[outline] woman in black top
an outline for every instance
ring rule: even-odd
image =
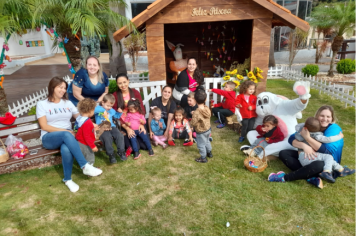
[[[168,132],[169,128],[168,128],[173,118],[174,111],[176,108],[176,103],[173,101],[172,96],[172,88],[168,86],[164,86],[162,92],[162,96],[160,97],[155,98],[151,103],[151,107],[156,107],[160,108],[161,112],[162,119],[163,119],[167,127],[164,134],[167,138],[168,140]],[[153,118],[152,113],[150,113],[149,116],[147,124],[149,129],[150,136],[151,140],[154,134],[151,130],[151,129],[150,125]]]
[[[204,85],[204,79],[199,70],[197,66],[197,62],[195,58],[189,58],[188,61],[188,66],[187,70],[182,71],[178,76],[177,81],[175,87],[173,91],[173,96],[174,98],[180,106],[184,108],[184,107],[188,106],[187,100],[187,96],[190,92],[194,92],[198,89],[203,89],[205,88],[201,85]]]

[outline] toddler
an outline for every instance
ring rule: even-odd
[[[99,138],[104,145],[106,152],[109,157],[110,163],[113,164],[117,163],[115,151],[112,145],[114,139],[117,149],[117,154],[120,158],[123,161],[127,160],[125,153],[124,146],[124,139],[123,135],[116,127],[112,119],[118,119],[122,116],[122,111],[120,108],[116,111],[112,108],[115,102],[115,97],[111,94],[106,94],[103,98],[102,103],[101,101],[101,106],[97,106],[94,111],[96,124],[100,125],[103,121],[107,121],[111,123],[111,130],[107,130],[102,133]]]
[[[234,115],[235,111],[235,98],[236,94],[234,90],[236,86],[235,82],[229,81],[224,85],[224,90],[218,89],[210,89],[207,91],[212,92],[213,92],[218,94],[224,96],[223,100],[221,103],[213,104],[211,106],[213,114],[219,119],[214,122],[215,123],[219,123],[216,128],[222,128],[226,126],[226,117],[228,117]]]
[[[194,97],[195,93],[194,92],[190,92],[188,95],[187,100],[188,104],[189,105],[184,108],[186,116],[189,121],[192,119],[192,116],[194,112],[198,107],[198,106]]]
[[[261,146],[265,148],[270,144],[279,142],[284,140],[284,134],[283,134],[278,126],[278,119],[276,118],[272,115],[268,115],[264,117],[263,122],[263,126],[259,125],[256,127],[256,131],[260,134],[259,135],[255,141],[250,147],[249,149],[243,151],[245,154],[253,156],[257,156],[262,159],[263,157],[263,152],[262,148],[255,148],[252,153],[252,148],[256,147],[257,146]]]
[[[256,89],[256,85],[254,82],[248,80],[244,82],[240,85],[240,89],[239,93],[240,93],[236,98],[235,104],[237,108],[239,108],[240,113],[242,117],[242,122],[241,135],[238,141],[240,144],[244,141],[247,134],[251,129],[252,131],[257,115],[256,110],[256,106],[257,98],[254,94]]]
[[[178,107],[174,112],[174,116],[169,129],[169,135],[168,144],[172,146],[176,146],[175,145],[174,139],[185,139],[183,146],[189,146],[193,145],[192,131],[191,130],[188,120],[184,118],[185,113],[183,108],[182,107]]]
[[[211,112],[209,108],[204,104],[208,95],[202,90],[198,90],[195,94],[195,99],[198,105],[198,109],[194,113],[192,118],[191,123],[194,128],[196,132],[196,138],[197,146],[199,150],[201,157],[195,160],[196,162],[205,163],[208,161],[206,157],[213,158],[212,151],[212,147],[210,143],[209,139],[211,132],[211,127],[210,122]]]
[[[145,132],[141,132],[140,133],[139,128],[142,123],[142,125],[146,124],[146,120],[143,114],[140,102],[139,100],[135,98],[131,98],[128,102],[127,108],[128,112],[124,120],[127,126],[128,126],[135,132],[135,136],[130,138],[129,137],[131,145],[134,152],[134,160],[138,159],[141,155],[139,151],[139,148],[137,144],[136,136],[140,137],[147,147],[149,151],[149,156],[153,156],[154,154],[153,150],[148,137],[147,136]]]
[[[161,116],[161,109],[157,107],[155,107],[151,109],[151,111],[153,118],[150,125],[151,126],[151,130],[154,134],[152,140],[153,138],[154,144],[155,146],[160,145],[165,149],[167,147],[167,143],[166,145],[165,142],[167,139],[165,135],[164,137],[164,132],[166,128],[165,122]]]
[[[95,157],[94,152],[99,151],[95,144],[95,131],[98,126],[92,122],[90,118],[94,115],[94,111],[97,104],[94,100],[89,98],[85,98],[77,103],[77,108],[80,114],[76,119],[74,129],[77,130],[76,137],[78,141],[81,151],[87,161],[91,165],[93,165],[95,161]]]

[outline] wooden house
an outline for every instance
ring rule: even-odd
[[[297,17],[289,11],[271,0],[156,0],[141,13],[132,19],[132,23],[140,30],[146,30],[147,52],[150,81],[167,79],[167,83],[174,83],[168,64],[174,59],[172,51],[167,47],[166,39],[176,45],[180,43],[184,45],[182,49],[184,58],[195,57],[198,61],[198,67],[204,72],[206,77],[213,77],[214,67],[220,66],[225,69],[229,70],[231,63],[235,61],[242,65],[245,59],[250,58],[250,69],[257,67],[263,70],[262,77],[267,78],[271,28],[275,26],[287,26],[305,31],[309,29],[308,23]],[[114,37],[117,42],[131,33],[131,29],[124,27],[114,33]],[[266,79],[262,79],[258,87],[258,92],[265,91]]]

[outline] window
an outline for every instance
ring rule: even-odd
[[[283,6],[283,0],[278,0],[277,3],[278,4],[282,6]]]
[[[285,1],[284,3],[284,7],[289,10],[290,10],[292,14],[296,15],[297,13],[297,0],[294,0],[290,1]]]
[[[132,18],[133,18],[139,14],[143,11],[147,9],[147,7],[152,3],[131,3]]]
[[[307,10],[307,6],[308,2],[306,1],[302,1],[300,0],[299,2],[298,13],[298,17],[304,20],[305,20]]]
[[[312,5],[312,1],[308,1],[307,12],[307,13],[306,17],[310,17],[311,13]]]

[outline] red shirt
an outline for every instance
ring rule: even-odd
[[[265,140],[267,143],[272,144],[270,143],[275,143],[283,141],[285,137],[284,136],[284,135],[278,126],[276,126],[276,128],[273,133],[270,137],[266,137]],[[262,126],[260,125],[259,124],[256,128],[256,130],[260,135],[256,137],[259,138],[265,137],[263,135],[267,133],[263,131],[262,130]]]
[[[240,113],[243,119],[248,119],[252,118],[257,117],[256,108],[257,97],[255,95],[251,95],[250,94],[249,99],[248,103],[245,99],[245,98],[244,94],[240,94],[236,97],[235,104],[235,105],[240,104],[243,106],[238,109],[240,109]],[[248,110],[249,105],[250,106],[252,107],[252,110]]]
[[[81,143],[88,146],[93,149],[94,148],[97,146],[94,144],[95,140],[94,126],[91,120],[89,119],[87,119],[83,124],[82,126],[78,128],[78,132],[76,134],[76,139]]]
[[[216,93],[220,95],[224,96],[224,99],[222,103],[220,103],[214,104],[214,107],[223,107],[224,109],[228,109],[234,113],[235,113],[235,98],[236,94],[235,91],[227,91],[219,89],[212,89],[212,92]]]

